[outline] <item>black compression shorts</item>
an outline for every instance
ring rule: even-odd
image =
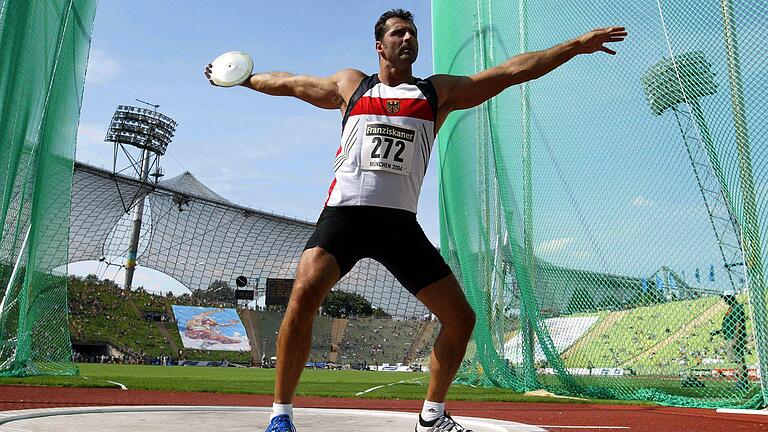
[[[415,294],[425,287],[451,274],[451,270],[437,250],[429,241],[417,221],[414,213],[404,210],[371,206],[344,206],[342,207],[325,207],[317,222],[315,230],[305,246],[305,250],[319,246],[335,257],[340,269],[340,278],[347,274],[360,259],[371,258],[383,264],[410,293]]]

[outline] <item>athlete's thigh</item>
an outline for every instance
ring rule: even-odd
[[[320,247],[314,247],[304,251],[300,259],[288,307],[299,307],[311,310],[317,310],[330,290],[340,278],[339,266],[334,256]]]
[[[415,295],[427,286],[442,279],[451,274],[451,271],[438,251],[431,243],[413,216],[412,218],[400,218],[393,224],[393,228],[384,239],[382,247],[374,257],[386,267],[408,291]]]
[[[318,247],[333,256],[340,272],[339,279],[347,274],[361,257],[359,242],[360,237],[356,213],[356,209],[343,207],[326,207],[322,212],[316,224],[315,230],[305,246],[305,251]]]
[[[421,301],[443,324],[459,323],[466,323],[474,320],[474,313],[464,293],[454,275],[452,274],[421,289],[416,295],[417,299]]]

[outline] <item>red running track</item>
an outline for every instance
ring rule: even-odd
[[[718,414],[714,410],[620,405],[604,405],[540,403],[480,402],[449,401],[448,408],[455,415],[498,419],[543,426],[552,432],[571,431],[577,432],[592,431],[621,432],[675,432],[688,431],[705,432],[768,431],[768,415]],[[73,407],[115,405],[187,405],[210,406],[271,406],[272,398],[267,395],[255,395],[132,390],[19,386],[0,386],[0,410],[16,410],[38,408]],[[368,409],[410,412],[419,412],[422,402],[417,400],[384,400],[300,397],[295,400],[295,407]],[[629,429],[617,429],[572,428],[582,426],[624,427]],[[571,426],[568,428],[559,428],[551,426]]]

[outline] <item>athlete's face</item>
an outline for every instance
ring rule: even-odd
[[[391,63],[395,65],[403,64],[410,65],[414,63],[418,54],[418,48],[417,31],[414,25],[409,21],[394,17],[386,21],[386,31],[383,36],[381,41],[376,41],[376,49],[380,56]]]

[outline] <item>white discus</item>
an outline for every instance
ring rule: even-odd
[[[210,78],[217,86],[227,87],[236,86],[242,83],[251,76],[253,68],[253,60],[248,54],[238,51],[231,51],[218,56],[211,64],[211,74]]]

